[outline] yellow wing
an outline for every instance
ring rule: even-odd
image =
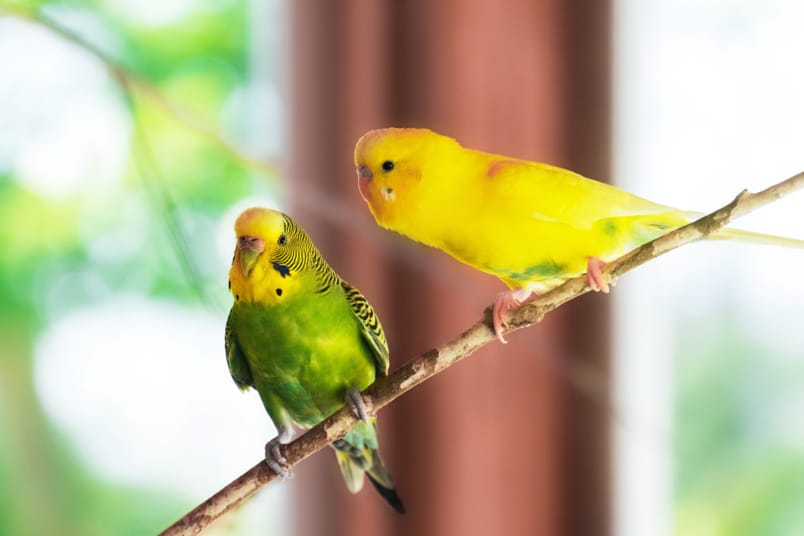
[[[654,203],[609,185],[588,179],[570,171],[544,164],[528,162],[465,149],[461,162],[453,160],[440,170],[428,170],[428,176],[440,176],[452,202],[440,226],[442,241],[437,245],[466,264],[497,276],[513,288],[525,284],[543,289],[553,286],[565,278],[584,273],[590,256],[610,261],[628,250],[688,221],[687,213]]]
[[[614,218],[673,214],[688,220],[689,213],[642,198],[610,185],[584,177],[571,171],[546,164],[513,159],[495,155],[480,153],[486,156],[485,168],[469,175],[483,182],[481,187],[485,197],[518,214],[550,222],[557,222],[581,229],[590,229],[596,222]]]

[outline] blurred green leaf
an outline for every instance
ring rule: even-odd
[[[167,296],[176,301],[200,304],[196,284],[210,290],[214,298],[225,294],[225,275],[214,240],[223,213],[234,203],[264,187],[265,178],[256,177],[213,140],[182,123],[160,103],[135,91],[131,116],[138,126],[121,179],[79,188],[75,194],[51,197],[28,188],[11,155],[10,167],[0,172],[0,323],[0,438],[0,534],[109,535],[155,534],[175,519],[177,510],[191,506],[187,497],[172,497],[157,489],[134,488],[107,481],[81,461],[69,439],[53,426],[39,404],[33,382],[32,350],[37,335],[53,320],[75,308],[102,301],[115,294],[132,293],[149,296]],[[247,83],[247,36],[246,3],[238,1],[195,2],[186,15],[165,25],[148,27],[125,15],[120,2],[66,0],[25,2],[21,5],[43,9],[46,15],[94,42],[93,27],[118,48],[106,51],[163,94],[213,127],[233,122],[225,113],[227,103]],[[199,273],[189,275],[178,259],[177,248],[187,248]],[[172,222],[182,234],[170,232]],[[73,24],[90,19],[92,25]],[[76,46],[64,40],[67,50]]]

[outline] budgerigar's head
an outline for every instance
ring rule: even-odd
[[[275,303],[295,294],[303,287],[302,278],[296,277],[302,273],[309,273],[312,267],[324,265],[323,260],[317,261],[320,254],[304,230],[285,214],[270,209],[256,207],[245,210],[235,221],[236,245],[229,279],[230,289],[236,300],[255,301]]]
[[[287,246],[286,225],[287,216],[280,212],[264,208],[254,207],[246,210],[238,217],[235,223],[236,244],[233,262],[239,269],[243,277],[249,277],[259,258],[270,258],[275,248]]]
[[[382,226],[394,228],[397,218],[405,218],[406,207],[416,203],[423,181],[433,179],[425,174],[429,163],[445,157],[445,150],[450,150],[458,146],[454,140],[426,129],[412,128],[386,128],[370,131],[362,136],[356,144],[354,156],[360,192],[376,221]]]

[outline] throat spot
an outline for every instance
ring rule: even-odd
[[[291,275],[291,271],[288,267],[277,262],[273,262],[272,267],[280,274],[282,278],[284,278]]]

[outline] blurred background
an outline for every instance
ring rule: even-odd
[[[758,190],[804,169],[803,5],[796,1],[539,0],[424,2],[241,0],[67,0],[0,4],[0,534],[104,535],[157,533],[259,460],[274,430],[255,393],[240,394],[227,374],[222,340],[229,299],[225,284],[233,244],[232,221],[243,208],[257,204],[289,211],[306,228],[335,269],[365,293],[386,325],[394,366],[450,339],[477,320],[502,284],[376,226],[356,191],[351,148],[364,131],[383,126],[424,126],[455,137],[470,147],[558,164],[674,206],[709,212],[745,189]],[[552,313],[543,323],[486,348],[395,402],[380,414],[382,450],[409,512],[400,518],[371,489],[354,496],[347,493],[330,452],[321,452],[300,466],[292,480],[271,484],[240,508],[211,525],[208,534],[456,534],[789,535],[804,533],[804,283],[804,252],[744,244],[700,243],[683,248],[626,275],[611,296],[587,296]],[[800,193],[740,220],[740,227],[804,238]]]

